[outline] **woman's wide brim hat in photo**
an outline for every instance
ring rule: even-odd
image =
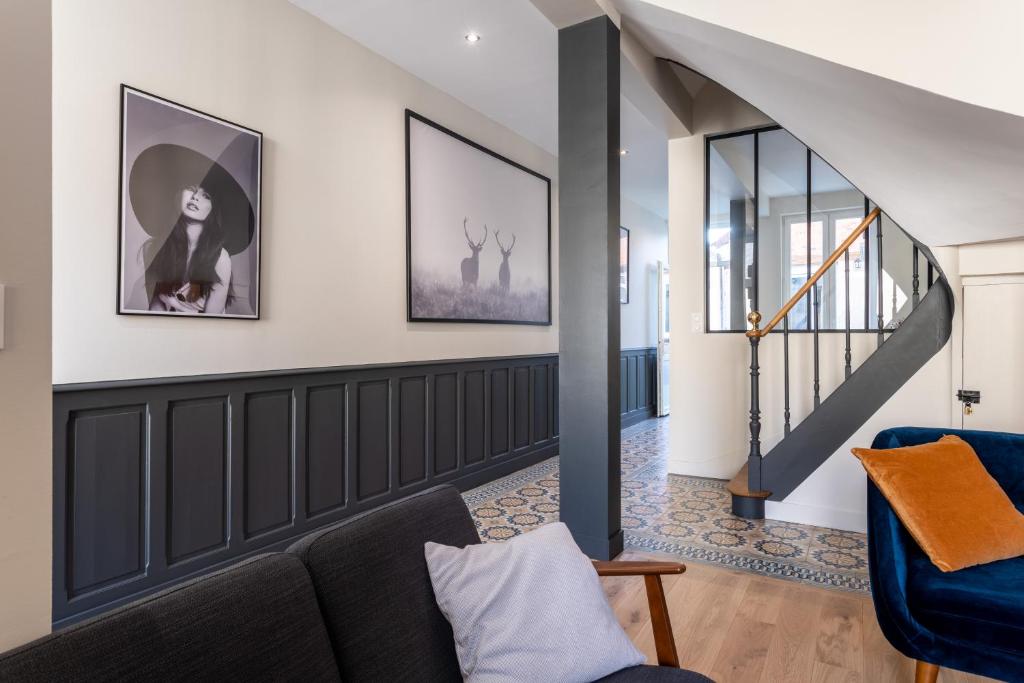
[[[192,185],[198,185],[211,195],[214,211],[219,213],[224,232],[224,249],[233,255],[245,250],[251,242],[255,231],[255,212],[247,195],[235,178],[217,162],[197,151],[176,144],[157,144],[146,149],[139,154],[131,168],[128,189],[132,209],[143,230],[155,239],[165,239],[181,215],[181,190]]]

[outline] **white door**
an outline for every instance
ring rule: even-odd
[[[980,403],[962,412],[962,428],[1024,433],[1024,354],[1021,350],[1021,341],[1024,337],[1024,281],[999,281],[988,279],[970,285],[965,277],[963,292],[963,360],[961,389],[980,391]]]
[[[663,416],[668,415],[670,406],[669,397],[670,328],[669,323],[669,267],[659,260],[658,265],[658,301],[657,308],[658,330],[657,361],[657,416]]]

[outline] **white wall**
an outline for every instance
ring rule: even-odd
[[[670,226],[670,256],[674,278],[670,309],[673,322],[673,349],[670,375],[673,401],[669,472],[729,479],[744,465],[749,448],[749,343],[742,334],[704,334],[703,192],[704,188],[704,135],[741,129],[768,123],[762,114],[720,88],[709,83],[695,101],[695,136],[671,141],[669,150]],[[768,517],[862,531],[865,524],[865,480],[862,468],[848,450],[854,445],[869,445],[875,433],[887,427],[903,425],[950,426],[952,344],[948,344],[784,502],[768,504]],[[760,345],[761,376],[762,450],[767,453],[783,436],[783,377],[781,336],[768,336]],[[793,334],[790,341],[792,425],[796,425],[812,409],[813,337]],[[844,336],[840,334],[820,335],[821,393],[823,398],[843,381]],[[854,333],[852,340],[853,366],[860,365],[876,348],[876,334]],[[956,248],[935,250],[950,279],[956,278]],[[903,245],[907,267],[910,262],[909,245]],[[897,256],[887,243],[887,260]],[[761,311],[770,317],[776,311]]]
[[[45,633],[50,630],[52,470],[52,402],[50,365],[51,251],[50,108],[51,102],[50,3],[36,0],[6,0],[0,3],[0,92],[5,93],[0,113],[0,198],[4,209],[0,224],[0,284],[6,285],[6,303],[0,308],[5,330],[4,348],[0,352],[0,652]]]
[[[406,323],[404,107],[410,108],[555,180],[557,164],[553,156],[421,81],[283,0],[153,3],[122,0],[56,1],[53,8],[54,288],[53,381],[58,383],[434,359],[558,352],[557,327]],[[118,169],[118,86],[122,82],[264,132],[262,272],[262,320],[257,322],[115,316]],[[553,293],[557,291],[557,207],[552,205]],[[557,296],[553,296],[553,320],[558,321]]]
[[[622,195],[621,200],[620,224],[630,230],[629,276],[630,280],[629,303],[621,305],[621,349],[657,346],[657,269],[659,260],[668,263],[668,226],[665,220]]]
[[[694,101],[694,135],[669,141],[669,256],[672,271],[670,305],[672,325],[672,357],[670,371],[670,388],[672,397],[671,426],[672,433],[669,472],[730,479],[743,463],[746,439],[744,428],[746,418],[742,406],[749,390],[745,388],[749,350],[741,335],[704,334],[704,254],[703,250],[704,198],[704,135],[771,123],[762,114],[715,84],[709,82]]]
[[[959,266],[959,273],[962,277],[1015,274],[1024,273],[1024,240],[1013,240],[1009,241],[966,245],[960,246],[958,250]]]

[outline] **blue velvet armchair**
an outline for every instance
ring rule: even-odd
[[[933,682],[941,666],[1015,682],[1024,682],[1024,556],[946,573],[935,567],[905,529],[884,497],[868,480],[868,533],[870,578],[875,609],[883,634],[896,649],[917,661],[916,681]],[[933,442],[945,434],[957,434],[972,446],[990,474],[997,480],[1018,509],[1024,512],[1024,435],[993,432],[905,427],[886,430],[876,435],[872,448],[893,448]]]

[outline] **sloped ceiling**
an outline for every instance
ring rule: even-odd
[[[985,0],[976,3],[963,0],[822,0],[728,0],[642,0],[649,4],[830,61],[955,99],[1017,115],[1024,115],[1024,88],[1007,87],[1024,79],[1024,4],[1018,0]]]
[[[807,144],[886,210],[891,217],[922,242],[934,246],[1024,237],[1024,118],[955,100],[832,62],[668,10],[640,0],[618,1],[625,23],[655,54],[670,58],[704,74],[750,102]]]

